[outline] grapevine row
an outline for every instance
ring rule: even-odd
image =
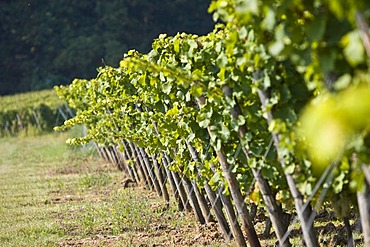
[[[269,1],[263,2],[253,1],[248,5],[242,1],[212,1],[210,9],[215,12],[215,17],[221,17],[227,24],[217,24],[214,31],[204,36],[181,34],[171,37],[162,35],[154,41],[151,51],[147,54],[141,54],[135,51],[128,52],[117,68],[108,67],[100,68],[98,76],[91,80],[76,80],[68,87],[56,87],[57,92],[77,112],[76,117],[66,121],[60,129],[66,129],[78,124],[84,124],[88,131],[86,137],[68,140],[72,144],[81,144],[93,141],[97,143],[103,156],[117,164],[138,182],[142,182],[169,201],[169,194],[165,187],[168,180],[181,209],[192,209],[201,223],[209,222],[211,208],[219,223],[227,240],[232,235],[240,246],[246,245],[239,221],[251,246],[260,246],[260,241],[253,223],[253,205],[266,208],[280,245],[290,246],[289,236],[290,228],[289,214],[296,214],[303,232],[304,241],[307,246],[319,246],[313,223],[316,211],[322,203],[331,203],[347,224],[351,206],[357,204],[352,199],[365,180],[353,178],[352,170],[356,166],[348,158],[353,150],[341,156],[337,151],[327,162],[323,170],[317,169],[315,157],[310,156],[310,148],[303,145],[305,137],[295,130],[299,127],[299,114],[312,98],[323,97],[328,90],[344,90],[343,80],[334,81],[329,78],[334,68],[322,63],[321,59],[329,63],[343,64],[348,73],[361,69],[366,59],[349,60],[344,48],[344,56],[325,57],[320,48],[326,42],[325,29],[318,35],[311,30],[319,24],[335,25],[347,18],[351,25],[351,14],[339,16],[338,7],[323,3],[312,5],[305,2],[288,5],[283,1]],[[367,142],[367,122],[360,125],[361,138]],[[335,41],[327,50],[337,54],[341,52]],[[290,11],[296,15],[297,20],[292,20],[285,15]],[[326,22],[327,15],[335,19],[332,23]],[[356,150],[356,154],[365,154],[367,149],[362,148],[366,151]],[[272,9],[267,2],[273,2],[276,8]],[[362,221],[370,215],[361,215]],[[366,104],[363,113],[369,112]],[[212,206],[207,206],[206,200],[210,201]],[[365,228],[365,244],[368,236]],[[349,190],[350,182],[355,189]],[[357,80],[355,75],[348,80]],[[274,27],[276,32],[274,37],[272,31]]]
[[[50,131],[52,130],[54,126],[62,124],[64,120],[70,118],[73,114],[70,108],[65,105],[65,102],[59,99],[54,90],[45,90],[41,91],[20,94],[0,97],[0,137],[18,135],[21,133],[28,135],[32,132],[40,133]]]

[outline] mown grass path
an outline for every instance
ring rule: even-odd
[[[50,180],[49,171],[66,163],[70,154],[66,145],[63,144],[63,140],[67,136],[54,134],[41,137],[17,138],[12,138],[0,139],[0,148],[1,152],[0,159],[0,246],[6,246],[53,245],[64,233],[53,219],[56,213],[60,211],[60,205],[47,204],[49,196],[48,193],[51,185]]]
[[[70,148],[64,143],[68,133],[53,134],[37,137],[15,138],[0,139],[0,246],[88,246],[177,246],[204,245],[221,246],[223,241],[216,224],[205,226],[197,225],[193,216],[178,212],[174,203],[167,206],[154,194],[138,186],[134,188],[123,188],[121,183],[125,178],[124,174],[113,167],[92,156],[89,152]]]

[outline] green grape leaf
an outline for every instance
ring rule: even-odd
[[[210,120],[209,119],[205,119],[199,122],[199,126],[202,128],[207,128],[210,124]]]
[[[343,52],[346,59],[352,66],[355,66],[365,61],[365,50],[358,30],[347,33],[343,38],[342,37],[341,43],[344,47],[344,51]]]

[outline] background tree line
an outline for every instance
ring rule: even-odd
[[[153,39],[161,33],[173,35],[179,32],[187,32],[201,34],[209,32],[213,27],[213,20],[207,12],[209,2],[202,0],[112,0],[108,1],[98,0],[87,1],[71,0],[66,1],[52,0],[6,0],[0,2],[0,95],[10,94],[19,92],[49,88],[58,84],[67,84],[74,78],[91,78],[96,76],[96,68],[104,64],[116,65],[126,51],[130,49],[136,49],[142,52],[148,52]]]

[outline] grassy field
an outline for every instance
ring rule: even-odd
[[[0,139],[0,246],[155,246],[176,246],[205,245],[220,246],[223,241],[216,225],[200,226],[195,222],[194,217],[177,211],[175,205],[165,206],[162,200],[152,193],[140,187],[130,188],[123,188],[121,183],[125,178],[123,173],[91,154],[88,149],[83,150],[69,147],[64,143],[68,133],[54,134],[36,137]]]

